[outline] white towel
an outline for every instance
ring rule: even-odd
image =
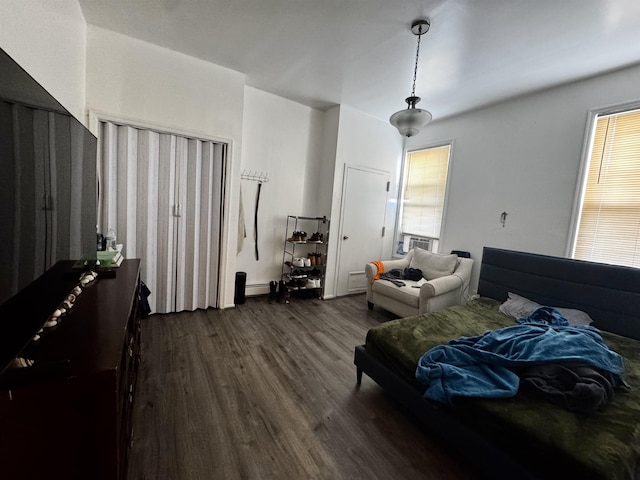
[[[245,218],[243,204],[242,188],[240,186],[239,205],[238,225],[237,248],[237,254],[239,254],[242,250],[244,242],[244,239],[247,235],[245,222]]]

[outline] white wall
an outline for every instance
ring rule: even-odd
[[[433,122],[417,136],[408,139],[406,146],[410,150],[451,139],[455,142],[450,167],[449,189],[440,251],[445,253],[453,249],[469,250],[476,262],[472,287],[476,287],[483,246],[489,246],[562,256],[566,254],[571,228],[574,200],[581,165],[586,126],[590,110],[640,100],[640,67],[635,67],[522,97],[455,117]],[[506,224],[503,228],[499,217],[503,211],[508,213]]]
[[[325,297],[330,298],[336,295],[337,284],[335,278],[338,266],[342,234],[339,230],[339,218],[342,206],[342,198],[344,171],[345,165],[361,166],[390,173],[392,189],[389,193],[386,214],[386,235],[384,239],[383,251],[391,253],[392,249],[397,191],[397,167],[401,159],[402,147],[402,138],[388,122],[377,119],[347,106],[343,105],[336,108],[339,113],[332,191],[331,212],[331,227],[325,288]],[[363,262],[363,269],[366,262],[374,259],[368,259]]]
[[[76,1],[16,0],[1,0],[0,5],[0,47],[4,50],[80,121],[86,124],[85,95],[86,24],[79,5]]]
[[[255,205],[258,183],[253,181],[241,181],[247,236],[243,243],[243,249],[237,257],[236,269],[247,273],[247,295],[263,294],[268,292],[268,282],[280,280],[281,275],[287,215],[315,216],[319,214],[315,200],[319,194],[317,178],[309,173],[315,171],[320,162],[320,157],[324,114],[320,111],[251,87],[245,87],[243,135],[242,170],[267,174],[270,180],[262,185],[258,213],[258,231],[259,261],[255,257],[254,226]]]
[[[87,45],[87,105],[90,110],[126,120],[195,134],[207,138],[220,139],[230,143],[230,162],[227,169],[225,216],[223,224],[223,244],[221,248],[222,261],[220,291],[221,307],[233,306],[233,300],[236,263],[237,214],[238,210],[244,91],[245,78],[243,74],[129,37],[89,25]]]

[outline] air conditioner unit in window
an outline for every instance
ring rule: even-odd
[[[419,248],[430,251],[432,251],[433,245],[433,239],[424,237],[420,237],[410,236],[408,244],[409,250],[410,250],[416,247]]]

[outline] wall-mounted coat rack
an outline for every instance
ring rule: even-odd
[[[269,182],[269,176],[268,172],[261,172],[249,170],[243,170],[241,174],[241,179],[246,180],[255,181],[261,183],[265,183]]]

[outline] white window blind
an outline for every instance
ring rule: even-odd
[[[442,220],[447,179],[450,149],[450,145],[445,145],[407,153],[405,170],[406,172],[402,203],[401,231],[405,234],[426,237],[439,238]]]
[[[588,171],[573,258],[627,266],[640,267],[640,109],[610,115],[598,116],[593,137],[593,145],[590,155]]]

